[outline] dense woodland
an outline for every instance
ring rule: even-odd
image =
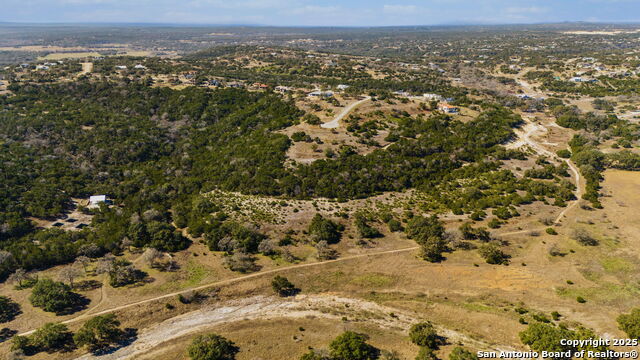
[[[290,102],[270,93],[254,93],[236,89],[211,90],[193,87],[181,91],[150,87],[143,81],[85,81],[69,83],[42,84],[16,83],[10,87],[15,96],[1,98],[0,135],[2,226],[0,247],[14,255],[3,263],[3,275],[16,268],[32,269],[72,261],[82,246],[97,244],[101,253],[121,251],[123,238],[129,239],[137,247],[151,246],[164,251],[175,251],[185,248],[189,243],[175,228],[188,226],[195,235],[207,234],[212,250],[256,252],[262,236],[228,221],[222,213],[210,221],[208,215],[218,210],[202,202],[198,195],[215,189],[302,199],[325,197],[343,200],[368,197],[383,192],[418,188],[442,200],[439,205],[463,214],[496,206],[505,219],[516,213],[512,206],[552,197],[560,207],[572,197],[571,184],[557,177],[555,181],[515,178],[511,173],[499,170],[499,161],[523,154],[504,150],[500,145],[515,136],[511,129],[521,123],[520,117],[497,105],[483,104],[484,112],[476,119],[465,124],[443,115],[401,118],[393,134],[394,145],[363,157],[346,146],[333,158],[291,168],[285,167],[286,151],[292,142],[287,136],[273,132],[297,123],[304,114]],[[36,231],[28,218],[52,218],[71,208],[73,198],[84,198],[97,193],[109,194],[118,206],[96,210],[91,230],[69,233],[57,229]],[[463,179],[473,179],[474,185],[458,194]],[[231,247],[222,245],[216,240],[230,236],[236,240]]]

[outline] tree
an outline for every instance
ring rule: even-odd
[[[41,351],[50,351],[59,350],[67,347],[72,344],[72,334],[66,325],[59,323],[47,323],[32,334],[29,339],[30,344]]]
[[[73,265],[69,265],[61,269],[58,275],[60,280],[63,282],[68,282],[71,288],[73,289],[74,285],[73,284],[74,280],[79,277],[82,276],[82,271]]]
[[[32,352],[32,348],[29,337],[17,335],[13,337],[13,339],[11,349],[12,351],[17,352],[19,351],[26,354]]]
[[[94,317],[86,322],[73,337],[73,338],[78,347],[87,346],[91,352],[105,349],[112,345],[117,343],[123,339],[125,334],[124,331],[119,328],[120,323],[114,314],[108,314]]]
[[[408,238],[413,239],[420,244],[426,242],[430,238],[434,237],[439,238],[443,238],[445,229],[440,220],[434,215],[430,217],[417,216],[408,221],[405,231]]]
[[[297,292],[295,285],[290,282],[287,278],[278,275],[273,278],[272,283],[272,288],[279,296],[283,297],[293,295]]]
[[[572,238],[574,239],[582,245],[587,246],[597,246],[599,242],[586,230],[584,229],[576,229],[572,234]]]
[[[526,330],[520,332],[519,336],[523,344],[528,345],[532,350],[536,351],[565,352],[569,350],[573,350],[573,347],[561,344],[561,339],[572,339],[573,335],[571,331],[567,329],[559,327],[556,327],[550,324],[540,323],[539,322],[530,324]]]
[[[443,258],[442,253],[447,250],[446,242],[443,238],[439,237],[430,237],[420,244],[421,246],[421,254],[422,258],[430,262],[440,262]]]
[[[59,313],[69,310],[78,304],[79,296],[72,292],[70,287],[62,282],[58,282],[48,279],[42,279],[35,284],[29,299],[33,306],[42,308],[45,311]]]
[[[640,339],[640,308],[634,308],[630,314],[621,314],[617,319],[618,324],[619,328],[625,332],[629,338]]]
[[[242,273],[246,273],[256,271],[260,268],[255,263],[255,258],[251,255],[240,251],[235,253],[231,256],[226,257],[225,260],[226,265],[233,271],[237,271]]]
[[[85,256],[91,258],[96,258],[101,255],[101,250],[97,245],[93,244],[87,244],[78,248],[77,255],[81,256]]]
[[[429,322],[423,322],[412,325],[410,329],[409,334],[411,341],[415,344],[422,347],[426,347],[430,349],[437,349],[440,343],[440,338],[432,324]]]
[[[4,279],[14,268],[15,270],[16,263],[15,259],[12,253],[4,250],[0,250],[0,279]],[[0,226],[0,235],[2,235],[2,229]]]
[[[234,360],[239,348],[231,341],[217,334],[209,334],[205,335],[201,335],[194,338],[188,349],[188,355],[193,360]]]
[[[369,338],[365,335],[350,331],[346,331],[334,339],[329,346],[331,357],[337,360],[373,360],[378,358],[379,352],[376,348],[365,342]]]
[[[503,252],[494,244],[486,244],[479,248],[479,254],[483,257],[488,264],[504,264],[508,263],[509,256]]]
[[[323,218],[320,214],[316,213],[311,222],[308,229],[308,233],[311,235],[312,241],[317,243],[321,241],[325,241],[330,244],[336,243],[340,240],[343,227],[336,223],[331,220]]]
[[[145,274],[134,267],[131,263],[124,259],[114,260],[111,271],[108,272],[109,278],[109,282],[112,287],[118,287],[127,285],[135,283],[139,281],[143,278]]]
[[[310,351],[306,353],[301,356],[300,360],[332,360],[330,356],[323,351],[321,350],[308,350]]]
[[[115,258],[112,254],[108,254],[103,257],[99,259],[96,266],[96,270],[95,270],[97,274],[109,273],[113,271],[114,267]]]
[[[426,347],[421,347],[415,359],[416,360],[436,360],[438,359],[433,349]]]
[[[19,287],[23,287],[23,281],[28,279],[29,277],[25,269],[20,268],[15,271],[15,272],[11,274],[7,280],[11,283],[17,283]]]
[[[78,256],[74,262],[80,265],[81,265],[86,274],[87,271],[87,266],[90,264],[91,260],[89,257],[82,255],[83,256]]]
[[[449,355],[449,360],[478,360],[478,359],[477,355],[459,346],[456,346]]]
[[[315,247],[317,251],[317,258],[322,261],[335,259],[338,257],[338,253],[335,249],[331,248],[327,242],[328,241],[322,241],[318,242]]]
[[[163,253],[158,250],[154,248],[147,248],[142,256],[143,260],[147,263],[149,267],[154,267],[156,264],[156,260],[157,260],[161,259],[164,255]]]
[[[6,296],[0,296],[0,323],[3,323],[11,321],[20,313],[20,305],[12,300]]]
[[[358,231],[359,236],[363,238],[377,238],[383,235],[376,229],[369,225],[367,220],[365,216],[361,214],[357,214],[355,220],[355,224]]]

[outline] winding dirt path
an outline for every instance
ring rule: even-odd
[[[230,301],[201,309],[166,320],[143,331],[132,345],[121,348],[110,354],[103,355],[98,357],[91,354],[82,355],[78,360],[102,359],[106,360],[125,359],[132,359],[148,353],[158,346],[168,341],[209,329],[218,325],[235,322],[242,320],[261,320],[279,318],[299,319],[311,317],[338,320],[344,316],[354,319],[362,319],[383,329],[406,332],[412,324],[420,320],[418,315],[363,300],[326,295],[301,295],[290,298],[283,298],[259,296]],[[450,342],[461,343],[484,349],[491,348],[488,344],[475,340],[455,331],[439,327],[438,332],[446,337]],[[390,312],[396,316],[391,317]]]
[[[210,283],[196,287],[183,290],[151,298],[129,303],[101,311],[90,313],[86,312],[73,318],[62,321],[63,324],[68,324],[87,319],[94,316],[106,314],[140,305],[149,303],[164,299],[171,298],[187,293],[235,283],[250,279],[278,273],[290,270],[321,266],[327,264],[347,261],[364,258],[415,251],[420,248],[417,246],[412,247],[365,254],[354,255],[336,259],[318,262],[301,264],[278,268],[255,273],[238,277]],[[19,334],[22,336],[29,335],[35,331],[35,329]],[[91,310],[95,310],[94,306]]]
[[[368,96],[361,100],[351,104],[342,110],[332,121],[325,123],[321,124],[321,127],[324,128],[330,129],[339,127],[340,121],[345,117],[353,110],[358,106],[370,100],[372,98]]]
[[[521,129],[516,131],[519,139],[507,146],[509,148],[518,148],[525,145],[529,147],[539,154],[551,158],[555,158],[556,154],[548,150],[540,143],[534,140],[532,136],[538,133],[547,131],[547,128],[540,124],[535,123],[531,117],[532,116],[527,114],[522,117],[524,118],[526,123]],[[570,159],[564,159],[563,161],[567,164],[572,174],[576,188],[575,195],[577,199],[573,201],[555,218],[554,223],[555,225],[559,224],[569,211],[570,211],[578,205],[583,193],[582,177],[578,169]]]

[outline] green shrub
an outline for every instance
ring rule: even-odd
[[[217,334],[210,334],[206,335],[201,335],[194,338],[188,348],[187,352],[191,360],[234,360],[239,349],[233,342]]]

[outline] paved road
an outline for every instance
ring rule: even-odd
[[[368,96],[367,95],[364,99],[351,104],[345,108],[344,108],[342,112],[337,115],[332,121],[325,123],[320,126],[323,128],[329,128],[329,129],[338,127],[341,120],[345,117],[354,109],[365,102],[369,101],[372,98]]]

